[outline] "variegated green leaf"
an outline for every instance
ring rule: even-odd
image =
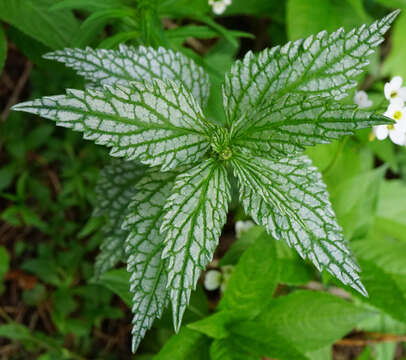
[[[330,34],[324,31],[307,38],[288,43],[284,46],[267,49],[256,55],[250,52],[246,55],[242,61],[237,61],[226,76],[223,91],[224,105],[229,125],[242,117],[250,116],[261,105],[272,98],[279,98],[289,93],[304,94],[318,96],[330,96],[336,99],[344,98],[349,90],[355,87],[358,83],[353,79],[361,73],[368,63],[368,57],[379,44],[384,40],[383,36],[400,11],[396,11],[368,26],[364,25],[349,32],[342,29]]]
[[[160,317],[168,302],[167,277],[167,261],[162,259],[162,253],[165,237],[160,230],[164,213],[164,203],[169,196],[178,172],[159,172],[157,168],[150,168],[136,186],[136,194],[131,200],[127,217],[123,226],[129,234],[126,243],[126,252],[128,259],[127,269],[131,275],[130,288],[134,295],[132,308],[134,315],[132,332],[133,336],[132,345],[135,351],[146,332],[152,325],[154,319]]]
[[[164,81],[156,79],[149,83],[132,83],[132,87],[114,86],[107,86],[102,90],[68,90],[66,95],[46,97],[32,101],[21,103],[12,108],[17,111],[30,112],[55,121],[59,125],[83,132],[86,139],[93,140],[97,143],[111,147],[111,156],[125,157],[129,160],[137,160],[152,166],[162,166],[163,171],[176,167],[182,164],[194,163],[206,153],[209,147],[209,132],[207,123],[199,106],[187,90],[171,81]]]
[[[240,197],[245,210],[259,225],[263,225],[271,235],[277,239],[284,239],[291,247],[295,248],[302,257],[310,259],[319,271],[325,269],[345,284],[349,285],[366,296],[366,292],[361,282],[358,273],[359,269],[352,257],[343,236],[330,203],[328,193],[319,173],[306,156],[285,158],[278,160],[271,160],[259,157],[250,157],[236,153],[232,160],[234,172],[239,181]]]
[[[175,52],[161,47],[156,50],[150,47],[145,47],[141,46],[137,48],[120,45],[119,50],[94,49],[90,48],[82,49],[65,49],[46,54],[45,58],[61,62],[74,69],[81,75],[91,82],[95,82],[100,85],[106,85],[122,84],[127,86],[131,81],[151,81],[156,78],[163,80],[172,80],[185,86],[193,95],[201,106],[206,106],[209,95],[209,79],[207,73],[199,66],[180,52]]]
[[[342,136],[353,134],[354,130],[370,127],[380,124],[393,122],[384,116],[369,112],[359,111],[356,105],[346,105],[323,98],[313,98],[295,94],[289,94],[280,99],[273,99],[268,103],[263,105],[259,111],[254,113],[252,117],[244,117],[232,124],[233,144],[249,150],[254,154],[263,153],[277,157],[284,156],[303,151],[305,146],[314,145],[318,143],[327,143]]]
[[[191,291],[195,288],[201,271],[211,260],[224,224],[225,223],[231,191],[225,164],[209,158],[177,178],[172,193],[165,206],[166,213],[160,232],[166,232],[165,246],[162,257],[168,260],[168,284],[172,306],[175,330],[179,330],[183,314],[189,301]]]
[[[95,188],[96,196],[96,205],[94,211],[93,216],[102,216],[106,219],[101,231],[103,236],[99,254],[96,259],[95,266],[95,273],[97,277],[106,271],[112,268],[120,261],[124,260],[124,244],[128,234],[127,230],[122,229],[122,225],[127,213],[127,209],[131,199],[135,193],[135,185],[142,175],[146,167],[134,161],[125,161],[121,159],[115,159],[100,172],[98,183]]]

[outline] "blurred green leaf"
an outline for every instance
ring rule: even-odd
[[[240,316],[247,319],[260,313],[267,305],[272,298],[275,289],[279,279],[279,265],[276,258],[275,240],[270,236],[266,234],[265,229],[262,229],[263,234],[257,238],[253,244],[244,252],[234,270],[218,307],[222,310],[232,311],[237,317]]]
[[[395,23],[393,27],[393,33],[391,39],[392,46],[389,55],[383,64],[382,71],[383,75],[398,76],[396,75],[402,76],[405,80],[406,76],[406,68],[405,64],[406,54],[406,49],[404,45],[404,35],[406,31],[406,14],[404,10]],[[406,9],[406,3],[404,6]]]
[[[381,310],[395,319],[406,323],[406,310],[405,306],[406,300],[405,296],[399,288],[394,279],[381,268],[370,261],[359,259],[359,263],[362,270],[361,275],[361,279],[368,293],[369,297],[358,296],[355,291],[349,290],[353,295],[358,297],[361,301],[369,304]]]
[[[106,272],[101,275],[98,281],[98,283],[105,286],[120,297],[129,307],[131,307],[132,301],[132,295],[129,288],[130,280],[130,275],[125,268],[120,268],[122,269],[117,269]]]
[[[257,333],[266,336],[273,334],[279,335],[290,341],[300,351],[307,352],[316,350],[332,344],[335,341],[341,338],[350,331],[362,320],[371,315],[372,311],[361,308],[350,303],[342,299],[326,293],[311,291],[298,291],[272,300],[267,309],[251,323],[259,328]]]
[[[348,239],[355,237],[361,237],[365,236],[373,222],[377,206],[380,184],[382,183],[386,168],[382,167],[356,176],[348,179],[344,181],[335,188],[330,191],[331,200],[338,219],[339,224],[343,227],[344,237]]]
[[[189,360],[193,358],[195,360],[210,360],[209,349],[210,340],[207,336],[183,326],[178,334],[172,336],[159,353],[154,358],[154,360]]]
[[[335,31],[340,26],[349,29],[364,23],[368,23],[370,19],[362,7],[362,1],[358,0],[343,0],[339,1],[331,0],[288,0],[287,7],[287,30],[289,39],[294,40],[305,37],[312,34],[315,34],[323,30],[330,32]]]
[[[51,48],[56,49],[62,48],[70,45],[73,37],[79,29],[78,22],[70,11],[63,10],[51,12],[49,8],[54,4],[54,0],[0,0],[0,19],[11,24],[23,32]]]
[[[238,343],[229,339],[219,339],[212,342],[210,349],[210,359],[213,360],[260,360],[261,356],[251,354],[238,346]]]
[[[9,271],[10,257],[10,256],[6,248],[5,247],[0,245],[0,282],[1,282],[6,273]]]

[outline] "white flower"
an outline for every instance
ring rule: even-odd
[[[250,220],[246,220],[248,221],[237,221],[235,225],[235,227],[236,237],[239,238],[243,232],[245,232],[252,228],[255,224]]]
[[[396,121],[395,124],[384,125],[374,126],[374,133],[378,140],[383,140],[389,135],[390,139],[397,145],[405,145],[406,141],[406,108],[402,100],[398,98],[389,105],[387,110],[384,115]]]
[[[209,291],[213,291],[220,287],[222,278],[222,275],[220,271],[216,270],[208,270],[205,275],[204,283],[204,287]]]
[[[358,105],[360,109],[361,108],[367,108],[373,105],[373,102],[368,98],[368,94],[364,91],[361,90],[356,92],[353,99],[354,103]]]
[[[401,87],[403,81],[402,77],[398,76],[396,76],[392,78],[390,82],[385,84],[384,89],[385,97],[392,102],[396,100],[397,99],[401,99],[402,101],[406,101],[406,87]]]
[[[212,9],[214,13],[218,15],[222,14],[231,3],[233,1],[229,0],[209,0],[209,5],[212,6]]]

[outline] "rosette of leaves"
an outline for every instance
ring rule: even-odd
[[[123,159],[114,161],[103,174],[99,189],[100,204],[96,213],[103,213],[108,219],[102,255],[98,260],[98,271],[102,272],[111,267],[125,255],[130,273],[134,315],[133,342],[134,351],[155,318],[160,316],[167,303],[171,302],[175,331],[179,329],[184,311],[202,270],[211,260],[225,222],[231,196],[230,177],[237,178],[241,202],[247,214],[276,239],[283,239],[304,258],[310,260],[320,270],[325,269],[342,282],[367,295],[358,275],[359,269],[348,248],[331,206],[326,188],[318,171],[302,153],[305,147],[334,140],[352,134],[354,130],[392,122],[382,115],[361,111],[354,105],[345,105],[339,102],[358,83],[354,80],[368,65],[367,58],[383,40],[383,36],[396,16],[396,11],[369,26],[364,25],[348,32],[341,29],[331,34],[325,32],[254,54],[250,53],[235,63],[225,77],[223,92],[226,123],[222,124],[206,117],[204,111],[209,95],[209,78],[203,69],[181,54],[164,49],[121,47],[117,50],[67,49],[45,55],[73,68],[93,85],[88,90],[67,90],[66,95],[50,96],[16,105],[13,110],[33,113],[55,121],[59,125],[83,132],[85,138],[111,148],[110,155]]]

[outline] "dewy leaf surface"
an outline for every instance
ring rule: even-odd
[[[176,177],[178,173],[173,171],[159,172],[157,168],[150,168],[136,186],[136,194],[131,200],[128,211],[128,215],[123,225],[128,233],[125,250],[128,258],[127,269],[131,276],[130,283],[131,291],[134,295],[132,309],[134,314],[132,335],[133,334],[132,346],[135,351],[146,332],[152,325],[155,318],[159,318],[167,304],[168,300],[166,260],[162,260],[162,253],[165,237],[160,231],[164,210],[164,204],[171,191]]]
[[[200,105],[204,107],[207,103],[209,95],[209,79],[207,74],[202,67],[195,64],[193,60],[180,53],[160,47],[156,50],[150,47],[145,47],[141,46],[137,48],[120,45],[119,50],[94,49],[90,48],[82,49],[68,49],[60,50],[44,55],[45,58],[59,61],[76,70],[81,75],[91,82],[95,82],[100,85],[106,85],[122,84],[127,86],[131,81],[151,81],[157,78],[164,80],[172,80],[185,86],[193,95]]]
[[[172,305],[175,331],[179,329],[182,317],[189,300],[191,292],[195,287],[201,271],[211,260],[224,224],[225,223],[231,191],[226,169],[224,164],[213,159],[207,159],[177,178],[172,193],[165,206],[166,212],[161,231],[166,233],[165,247],[162,256],[168,260],[168,284]]]
[[[240,197],[245,210],[259,225],[263,225],[271,235],[277,239],[284,239],[291,247],[295,248],[302,257],[310,259],[320,272],[324,268],[345,284],[349,285],[361,293],[367,295],[358,275],[359,268],[352,257],[343,237],[341,229],[337,222],[329,200],[329,196],[320,174],[308,158],[304,156],[273,160],[257,157],[257,158],[236,154],[232,161],[234,172],[239,181]]]
[[[128,234],[127,230],[122,229],[122,224],[126,216],[129,203],[135,192],[135,185],[142,175],[146,167],[134,161],[125,161],[121,159],[115,159],[100,172],[98,184],[95,189],[96,195],[96,205],[94,211],[93,216],[104,216],[106,221],[101,230],[103,237],[100,252],[96,259],[95,266],[95,273],[98,277],[106,271],[112,268],[120,261],[124,259],[124,243]]]
[[[276,157],[284,156],[303,151],[305,147],[321,143],[326,143],[346,135],[351,135],[356,130],[392,121],[385,117],[369,112],[359,111],[356,105],[346,105],[323,98],[311,98],[295,94],[289,94],[278,100],[274,99],[269,103],[264,104],[252,117],[244,117],[234,123],[232,128],[233,138],[233,143],[247,149],[254,154],[262,153]]]
[[[400,11],[396,11],[368,26],[364,25],[347,33],[342,29],[330,34],[324,31],[307,38],[288,43],[284,46],[267,49],[256,55],[249,51],[242,61],[237,61],[225,78],[225,83],[223,89],[223,102],[229,124],[257,110],[258,106],[273,98],[279,98],[288,93],[304,94],[324,97],[328,96],[338,99],[345,97],[349,90],[355,87],[357,83],[354,78],[361,73],[368,63],[368,57],[379,44],[384,40],[383,36]]]
[[[193,163],[202,157],[209,148],[208,135],[208,129],[202,111],[191,95],[182,85],[178,85],[171,81],[163,81],[157,79],[150,83],[133,83],[131,87],[124,87],[120,85],[112,87],[107,86],[102,90],[68,90],[66,95],[46,97],[14,106],[13,110],[33,113],[55,121],[57,125],[67,127],[84,133],[84,138],[112,148],[110,154],[117,157],[124,157],[130,160],[137,160],[152,166],[162,166],[163,171],[176,167],[181,164]]]

